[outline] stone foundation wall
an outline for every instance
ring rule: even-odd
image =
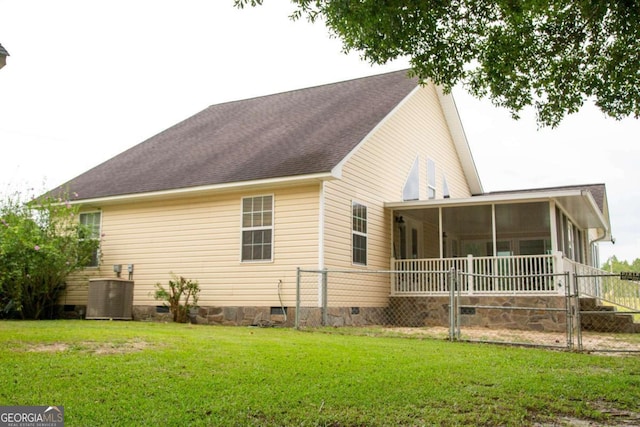
[[[271,307],[199,307],[193,310],[190,317],[191,323],[201,324],[237,326],[276,326],[295,327],[296,308],[286,307],[283,315],[280,309],[274,314]],[[329,308],[327,312],[327,326],[359,326],[387,324],[388,308],[382,307],[340,307],[338,308]],[[162,307],[148,306],[133,306],[133,320],[150,321],[172,321],[172,315]],[[320,308],[302,308],[300,312],[300,326],[305,327],[315,327],[322,326],[322,312]]]
[[[460,306],[498,306],[506,309],[463,308],[459,324],[463,327],[475,326],[496,329],[511,329],[562,332],[566,331],[566,313],[562,311],[551,311],[546,309],[565,309],[565,298],[560,296],[522,296],[476,297],[461,297]],[[327,310],[327,326],[359,326],[376,325],[409,327],[449,326],[449,296],[440,297],[392,297],[388,307],[332,307]],[[292,307],[285,308],[284,314],[279,308],[265,307],[200,307],[192,311],[190,318],[191,323],[200,324],[242,326],[280,326],[291,327],[295,326],[296,309]],[[171,313],[164,307],[133,305],[133,320],[144,321],[172,321]],[[305,307],[300,310],[300,327],[322,327],[322,310],[316,307]],[[86,311],[86,305],[65,306],[61,311],[62,318],[83,318]],[[525,307],[526,309],[512,310],[508,307]]]
[[[286,315],[280,312],[272,314],[272,307],[199,307],[191,311],[190,318],[191,323],[196,324],[224,325],[235,326],[294,326],[295,309],[289,308],[285,308]],[[172,316],[165,307],[147,306],[133,306],[133,313],[134,320],[151,321],[172,321]]]
[[[488,296],[478,297],[468,296],[460,298],[460,306],[493,306],[504,307],[504,309],[490,309],[470,307],[461,309],[460,327],[470,326],[483,327],[494,329],[510,329],[561,332],[566,332],[566,325],[565,298],[561,296]],[[449,327],[449,297],[391,297],[389,311],[390,315],[389,323],[396,326],[409,326],[413,327],[434,326]],[[511,307],[521,307],[527,309],[508,309]],[[564,311],[546,310],[548,309],[561,309]]]
[[[388,316],[388,307],[331,307],[327,309],[327,326],[340,327],[347,326],[387,325]],[[309,308],[301,308],[299,321],[301,327],[317,327],[322,326],[322,312],[320,308],[313,307]]]

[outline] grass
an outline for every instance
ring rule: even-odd
[[[66,426],[194,425],[199,426],[302,426],[529,425],[579,419],[606,422],[613,414],[640,422],[636,404],[640,399],[640,357],[612,357],[488,345],[448,342],[443,340],[306,332],[287,329],[269,329],[132,322],[85,321],[50,321],[28,322],[2,321],[0,327],[0,405],[63,405]]]

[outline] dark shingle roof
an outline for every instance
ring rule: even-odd
[[[75,178],[62,186],[70,192],[79,193],[79,200],[246,181],[329,172],[396,106],[418,85],[417,80],[408,78],[406,70],[384,74],[256,98],[214,105]]]
[[[7,50],[0,44],[0,55],[9,56],[9,54]]]

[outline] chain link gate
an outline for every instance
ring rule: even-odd
[[[579,351],[623,353],[640,353],[640,282],[637,277],[623,273],[615,274],[593,269],[577,272],[574,276],[575,287],[579,303],[578,318],[579,327],[577,337]]]
[[[459,271],[452,275],[455,279],[450,288],[450,305],[454,308],[451,311],[450,340],[567,349],[574,349],[577,329],[577,298],[571,287],[568,273],[558,274],[496,275],[488,274],[473,274]],[[562,293],[550,294],[546,292],[536,293],[536,286],[530,286],[530,291],[521,293],[508,292],[513,281],[525,281],[534,284],[544,281],[555,281],[558,288],[562,289]],[[475,294],[463,291],[470,280],[480,279],[491,284],[499,291]]]
[[[419,333],[427,335],[434,333],[439,338],[448,336],[449,314],[449,271],[389,270],[309,270],[297,269],[295,328],[330,326],[378,326],[406,333]]]

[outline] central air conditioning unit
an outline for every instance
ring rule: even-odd
[[[86,319],[101,319],[132,320],[133,295],[134,281],[119,279],[91,279],[89,281],[87,311],[86,312]]]

